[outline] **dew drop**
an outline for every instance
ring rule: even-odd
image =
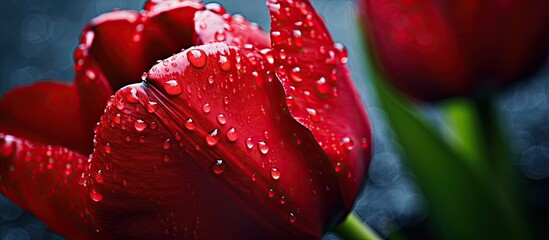
[[[294,43],[296,47],[302,47],[303,45],[303,39],[301,31],[297,30],[293,30],[293,34],[294,40],[293,38],[294,42]]]
[[[223,101],[226,106],[229,102],[228,96],[225,96],[223,100]]]
[[[209,113],[211,110],[211,108],[210,104],[207,103],[203,105],[202,109],[204,113]]]
[[[196,68],[203,68],[206,64],[206,55],[204,51],[200,49],[192,49],[187,52],[187,58],[191,64],[193,66]]]
[[[268,197],[270,198],[274,197],[275,193],[275,190],[272,188],[270,188],[268,192]]]
[[[263,155],[264,153],[264,155],[268,153],[269,149],[269,148],[265,142],[264,141],[260,141],[259,143],[258,141],[258,148]]]
[[[294,213],[290,212],[289,215],[289,222],[291,223],[295,223],[297,219],[296,215]]]
[[[137,90],[133,88],[126,88],[124,89],[125,95],[125,100],[130,103],[132,103],[134,104],[139,102],[139,99],[137,94]]]
[[[246,139],[245,142],[248,149],[252,149],[254,145],[253,141],[251,137],[250,137]]]
[[[280,170],[279,172],[278,168],[274,167],[272,168],[271,169],[270,173],[271,177],[275,180],[278,180],[280,177]]]
[[[170,161],[170,157],[167,155],[166,154],[163,158],[163,161],[167,163],[168,162]]]
[[[271,39],[274,43],[279,45],[282,44],[284,39],[282,37],[280,32],[278,31],[272,31],[271,34]]]
[[[348,59],[348,53],[344,45],[343,45],[339,43],[335,43],[333,46],[338,52],[338,57],[340,61],[340,63],[345,64],[347,63]]]
[[[139,119],[134,122],[134,127],[138,132],[142,132],[146,129],[147,125],[148,124],[143,121],[144,120]]]
[[[226,35],[224,31],[225,30],[218,30],[214,35],[215,40],[219,42],[225,41],[226,39]]]
[[[102,172],[100,169],[95,175],[94,177],[95,181],[99,184],[103,184],[104,182],[104,180],[102,176]]]
[[[195,129],[196,129],[196,125],[193,120],[193,119],[190,118],[186,120],[184,124],[186,128],[187,129],[191,131]]]
[[[215,161],[214,162],[211,167],[211,168],[214,173],[219,175],[220,174],[224,172],[226,168],[226,166],[223,160],[219,159]]]
[[[353,149],[354,145],[354,143],[352,139],[348,137],[343,137],[345,138],[342,138],[341,144],[346,150],[351,151]]]
[[[315,84],[316,90],[321,94],[325,94],[329,91],[329,87],[327,83],[326,85],[326,79],[323,77],[322,77],[316,81]]]
[[[218,136],[218,129],[214,129],[213,131],[206,135],[205,139],[208,146],[213,146],[217,144],[218,140],[219,140],[217,134]]]
[[[299,67],[295,67],[290,71],[289,75],[290,79],[295,82],[298,83],[303,81],[303,75],[301,73],[301,69]]]
[[[274,56],[272,50],[268,49],[265,49],[261,51],[261,52],[266,60],[267,60],[268,63],[272,65],[273,63],[274,65]]]
[[[285,196],[281,196],[280,201],[280,202],[283,206],[286,202]]]
[[[315,109],[307,108],[306,109],[307,113],[308,113],[311,120],[311,121],[316,123],[320,122],[320,118],[317,113]]]
[[[208,82],[209,84],[213,84],[215,79],[214,78],[211,74],[208,78]]]
[[[223,114],[219,114],[217,117],[218,122],[222,125],[226,124],[226,120],[227,122],[226,118]]]
[[[182,89],[177,80],[170,80],[166,82],[165,82],[163,87],[167,94],[174,96],[178,95],[182,93]]]
[[[171,138],[170,140],[169,138],[165,140],[163,144],[163,148],[166,150],[168,150],[170,148],[171,144]]]
[[[15,144],[13,140],[13,137],[9,136],[1,136],[0,134],[0,157],[2,157],[6,158],[10,156],[14,153],[15,149]]]
[[[121,122],[121,116],[120,114],[116,114],[113,118],[113,122],[117,124],[120,124]]]
[[[106,146],[105,144],[104,149],[105,153],[110,154],[111,152],[111,148],[112,150],[110,143],[106,143]]]
[[[123,110],[125,107],[125,102],[122,98],[118,98],[116,101],[116,106],[118,110]]]
[[[337,173],[341,171],[342,166],[341,162],[337,162],[334,168],[335,172]]]
[[[293,96],[287,96],[286,99],[286,103],[289,108],[290,108],[295,104],[295,100]]]
[[[150,100],[146,106],[148,112],[150,113],[154,113],[158,107],[158,106],[157,102],[151,101]]]
[[[90,197],[93,201],[98,202],[102,201],[103,197],[103,195],[99,193],[94,189],[93,188],[90,192]]]
[[[235,129],[236,128],[230,128],[226,133],[226,135],[227,139],[231,142],[235,142],[238,138],[238,135]]]

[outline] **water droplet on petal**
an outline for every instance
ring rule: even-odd
[[[105,147],[104,148],[105,153],[109,154],[110,152],[111,154],[111,147],[110,143],[106,143]]]
[[[316,81],[315,84],[316,90],[321,94],[325,94],[329,91],[329,87],[327,83],[326,85],[326,79],[323,77],[322,77]]]
[[[254,145],[253,141],[251,137],[250,137],[246,139],[245,142],[248,149],[252,149]]]
[[[334,46],[334,47],[338,52],[338,57],[340,61],[342,64],[346,64],[348,60],[348,54],[347,50],[344,45],[343,45],[339,43],[335,43]]]
[[[291,223],[295,223],[297,219],[296,215],[294,213],[290,212],[289,215],[289,222]]]
[[[121,122],[121,116],[120,114],[116,114],[113,118],[113,122],[117,124],[120,124]]]
[[[143,120],[139,119],[135,121],[134,124],[135,129],[139,132],[143,132],[147,126],[147,122],[146,124]]]
[[[131,88],[127,87],[128,88],[124,88],[125,98],[126,101],[134,104],[139,102],[139,97],[138,99],[137,91],[135,88]]]
[[[293,37],[294,37],[293,39],[296,47],[302,47],[303,45],[303,39],[301,31],[297,30],[293,30]]]
[[[269,149],[269,148],[265,142],[264,141],[260,141],[259,143],[258,141],[258,148],[263,155],[264,153],[264,155],[268,153]]]
[[[169,138],[165,140],[163,144],[163,148],[166,150],[170,148],[171,144],[171,140]]]
[[[13,137],[9,136],[1,136],[0,134],[0,157],[2,157],[6,158],[10,156],[14,153],[15,149],[15,144],[13,140]]]
[[[147,105],[146,104],[147,110],[150,113],[154,113],[158,107],[158,106],[157,102],[151,101],[149,101]]]
[[[307,108],[306,109],[307,113],[308,113],[311,120],[311,121],[316,123],[320,122],[320,118],[317,113],[315,109]]]
[[[178,95],[182,93],[182,89],[177,80],[170,80],[165,82],[163,87],[167,94],[174,96]]]
[[[205,113],[209,113],[211,111],[211,107],[210,104],[207,103],[203,105],[202,109],[204,112]]]
[[[272,31],[271,34],[271,39],[274,43],[279,45],[282,44],[284,39],[282,37],[280,32],[278,31]]]
[[[224,30],[221,29],[217,31],[216,32],[214,35],[215,40],[219,42],[222,42],[226,40],[226,35],[224,31]]]
[[[206,135],[206,142],[208,146],[213,146],[217,144],[218,140],[219,140],[217,134],[218,136],[218,129],[214,129],[213,131]]]
[[[272,50],[268,49],[265,49],[261,51],[261,52],[266,60],[267,60],[268,63],[272,65],[273,63],[274,65],[274,56]]]
[[[271,169],[270,173],[271,177],[275,180],[278,180],[280,177],[280,170],[279,172],[278,168],[274,167],[272,168]]]
[[[214,78],[211,74],[208,78],[208,82],[209,84],[213,84],[215,79]]]
[[[94,189],[93,188],[90,192],[90,197],[93,201],[98,202],[99,202],[103,199],[103,195],[99,193]]]
[[[352,139],[348,137],[344,137],[343,139],[342,137],[342,141],[341,144],[346,150],[351,151],[353,149],[354,145],[354,143]]]
[[[196,128],[196,124],[194,123],[193,119],[190,118],[186,120],[184,124],[187,129],[191,131],[195,129]]]
[[[193,50],[189,50],[186,55],[188,60],[191,64],[193,66],[196,68],[203,68],[206,64],[206,55],[204,51],[200,49],[191,49]]]
[[[280,202],[283,206],[286,202],[285,196],[281,196],[280,201]]]
[[[226,118],[223,114],[219,114],[217,117],[218,122],[222,125],[224,125],[226,122],[227,121]]]
[[[94,177],[95,181],[99,184],[103,184],[104,182],[104,180],[102,176],[102,172],[100,169],[95,175]]]
[[[274,197],[275,193],[275,190],[272,188],[270,188],[268,192],[268,194],[269,198],[270,198]]]
[[[235,129],[236,128],[230,128],[226,133],[226,135],[227,139],[231,142],[235,142],[238,138],[238,135]]]
[[[341,171],[342,166],[341,162],[337,162],[334,168],[335,172],[337,173]]]
[[[224,172],[226,168],[226,166],[223,160],[219,159],[215,161],[214,162],[211,167],[211,168],[214,173],[219,175],[220,174]]]
[[[291,80],[298,83],[303,81],[303,75],[301,73],[301,69],[299,67],[295,67],[290,71],[289,76]]]

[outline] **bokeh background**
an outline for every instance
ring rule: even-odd
[[[366,72],[363,45],[358,23],[356,2],[351,0],[313,0],[313,4],[325,19],[334,39],[347,47],[349,54],[349,66],[372,121],[375,140],[375,151],[367,184],[354,210],[367,223],[384,236],[400,229],[411,237],[421,237],[425,227],[424,219],[429,210],[418,187],[414,182],[414,177],[401,163],[398,144],[391,134],[391,130],[384,120],[385,113],[379,108]],[[78,44],[79,34],[86,23],[100,14],[117,8],[139,10],[143,4],[143,0],[58,0],[54,1],[36,0],[0,0],[0,95],[13,88],[29,84],[41,79],[53,79],[70,82],[74,75],[72,57],[73,51]],[[527,198],[529,206],[543,219],[549,211],[549,64],[545,64],[532,78],[509,87],[500,95],[499,108],[514,156],[514,164],[528,180]],[[0,194],[0,239],[63,239],[54,233],[48,232],[45,225],[4,198]],[[256,22],[268,32],[270,22],[264,0],[220,0],[204,2],[219,2],[232,14],[241,14],[251,21]],[[428,117],[436,124],[441,124],[437,119],[437,106],[420,106]],[[324,239],[335,239],[335,235],[326,235]]]

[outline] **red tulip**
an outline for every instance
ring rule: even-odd
[[[75,52],[76,81],[74,85],[46,82],[13,90],[0,101],[0,164],[1,188],[4,194],[45,221],[50,228],[70,238],[83,239],[156,239],[160,238],[245,239],[316,238],[342,220],[352,207],[362,184],[371,156],[371,132],[368,120],[346,67],[346,51],[338,44],[334,44],[323,22],[308,1],[284,1],[270,0],[268,4],[272,19],[271,42],[263,31],[240,16],[231,16],[218,4],[205,5],[190,1],[150,1],[142,12],[117,11],[95,18],[82,34],[82,42]],[[159,58],[163,58],[146,74],[141,74]]]
[[[405,93],[413,97],[426,100],[434,100],[451,96],[473,95],[486,89],[504,85],[532,73],[547,55],[549,47],[549,0],[478,0],[456,1],[416,0],[361,0],[364,26],[381,68],[389,80]]]

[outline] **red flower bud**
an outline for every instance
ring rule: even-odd
[[[53,83],[43,83],[13,91],[0,101],[0,186],[4,194],[45,221],[49,227],[68,237],[81,239],[160,238],[165,237],[215,239],[223,238],[266,239],[295,238],[319,238],[323,232],[338,223],[351,209],[364,181],[371,154],[371,132],[368,120],[346,66],[346,52],[342,46],[333,42],[322,21],[308,1],[282,1],[270,0],[268,4],[272,19],[271,42],[263,31],[240,16],[231,16],[219,5],[205,5],[190,1],[150,1],[143,12],[118,11],[95,18],[82,35],[82,42],[75,53],[76,86]],[[85,134],[98,119],[93,142]],[[53,102],[59,102],[58,108],[32,111]],[[158,58],[163,58],[146,73],[141,73]],[[35,96],[23,106],[17,105],[30,95]],[[94,149],[88,159],[84,156],[91,145]]]
[[[547,55],[549,47],[549,17],[547,13],[549,2],[542,0],[511,0],[507,1],[491,0],[484,1],[470,0],[464,1],[406,0],[384,1],[362,0],[363,25],[381,68],[389,80],[405,93],[413,97],[428,100],[434,100],[450,96],[469,95],[490,88],[504,85],[532,73]]]

